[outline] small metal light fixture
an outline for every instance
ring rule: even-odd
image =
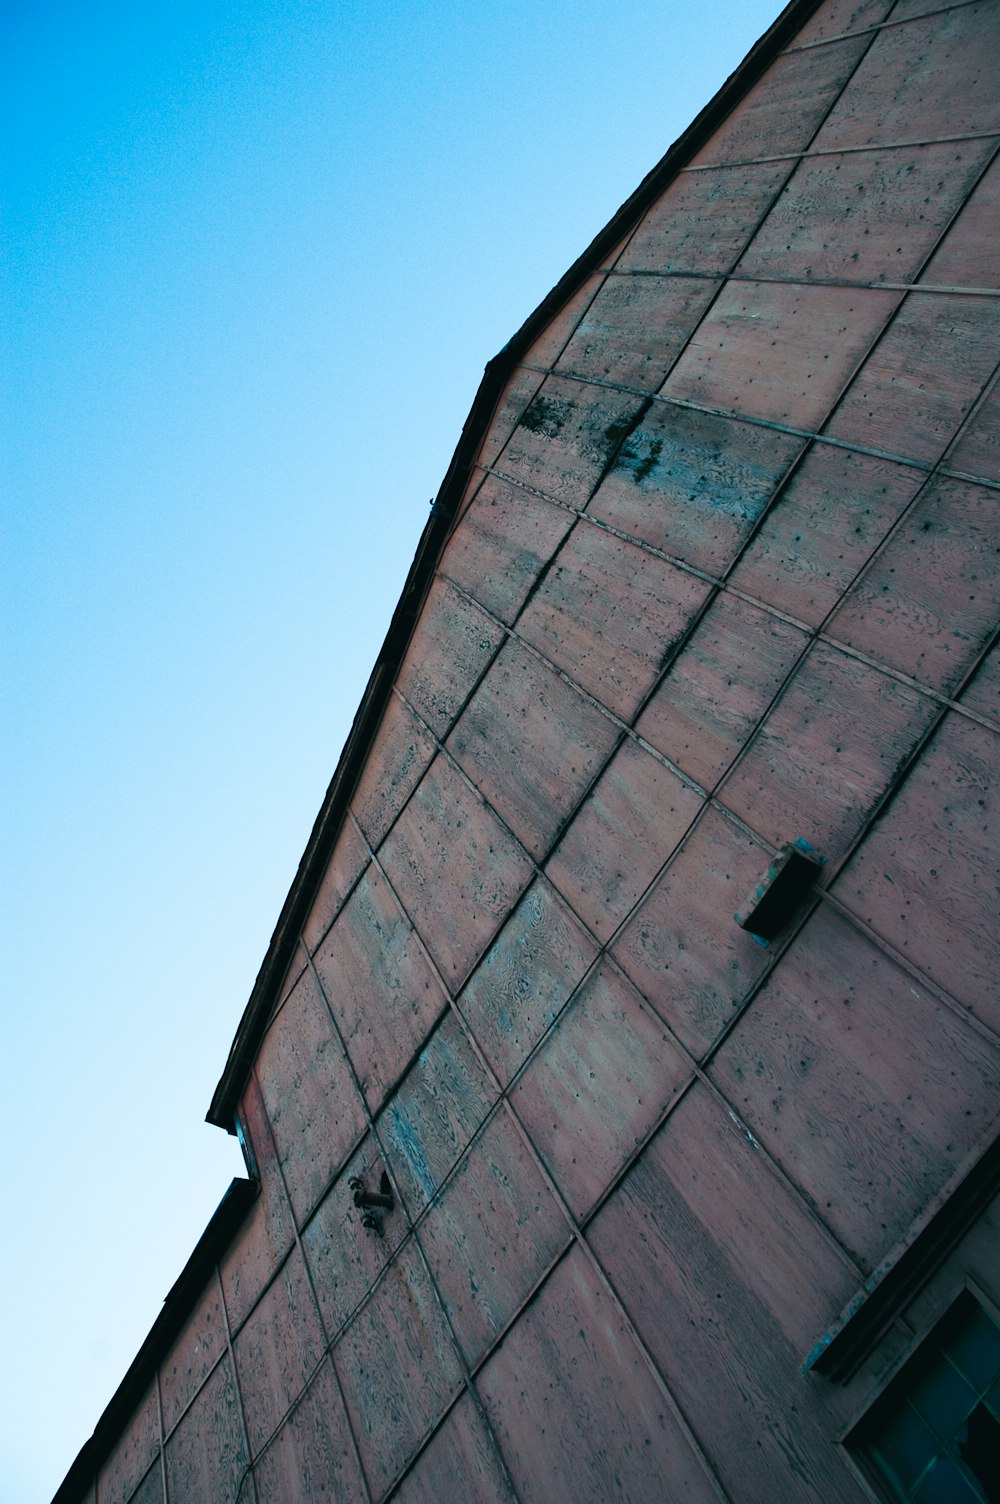
[[[391,1184],[387,1172],[383,1171],[379,1183],[378,1192],[366,1190],[362,1176],[354,1176],[349,1179],[348,1184],[353,1193],[354,1205],[362,1210],[361,1226],[375,1232],[379,1237],[383,1236],[383,1230],[380,1210],[389,1211],[394,1210],[394,1198]]]
[[[811,886],[818,876],[825,859],[816,855],[811,844],[800,838],[794,842],[783,845],[765,874],[734,918],[759,944],[767,946],[792,920],[807,896]]]

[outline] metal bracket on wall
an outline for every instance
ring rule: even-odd
[[[737,923],[760,943],[766,946],[790,923],[806,898],[812,884],[818,876],[825,859],[817,855],[810,843],[800,838],[793,843],[782,846],[763,877],[745,903],[742,910],[734,915]]]
[[[394,1197],[388,1175],[383,1170],[379,1183],[379,1191],[369,1191],[365,1189],[363,1178],[355,1175],[349,1179],[348,1184],[353,1193],[354,1205],[362,1210],[361,1226],[375,1232],[379,1237],[383,1236],[383,1230],[380,1209],[388,1212],[394,1210]]]

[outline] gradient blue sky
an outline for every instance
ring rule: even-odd
[[[1,7],[4,136],[2,673],[4,1005],[3,1359],[0,1371],[0,1504],[45,1504],[112,1393],[241,1159],[234,1142],[202,1118],[482,369],[707,100],[778,12],[777,0],[677,5],[669,0],[335,1],[319,2],[6,0]]]

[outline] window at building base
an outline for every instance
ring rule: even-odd
[[[1000,1325],[968,1289],[961,1294],[845,1440],[850,1453],[881,1499],[909,1504],[1000,1504]]]

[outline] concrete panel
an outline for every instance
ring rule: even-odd
[[[598,480],[643,407],[644,398],[553,376],[548,378],[523,415],[497,466],[502,472],[550,496],[582,510]]]
[[[519,632],[577,683],[622,718],[629,721],[708,591],[704,582],[652,554],[595,526],[579,524],[563,545],[554,564],[527,605],[519,623]]]
[[[358,1175],[370,1189],[376,1189],[385,1166],[371,1134],[353,1156],[303,1232],[302,1241],[327,1335],[333,1338],[352,1317],[410,1229],[404,1213],[399,1209],[382,1217],[383,1237],[361,1225],[361,1211],[354,1206],[350,1179]]]
[[[566,1218],[507,1113],[501,1110],[489,1121],[417,1232],[467,1364],[473,1367],[514,1316],[540,1278],[569,1240],[570,1232]]]
[[[820,644],[811,650],[752,742],[747,753],[720,787],[721,800],[776,847],[800,837],[810,842],[824,857],[835,858],[845,851],[889,785],[902,759],[906,757],[937,711],[935,703],[864,664]]]
[[[240,1326],[293,1240],[294,1230],[291,1211],[283,1187],[256,1077],[250,1075],[240,1105],[262,1176],[260,1194],[223,1257],[220,1266],[225,1305],[231,1331]]]
[[[972,712],[989,718],[1000,726],[1000,645],[994,645],[959,698],[961,703]]]
[[[985,647],[1000,617],[1000,492],[960,481],[941,478],[930,483],[885,549],[851,591],[827,627],[830,635],[944,693],[952,693]]]
[[[849,388],[827,427],[828,434],[840,439],[929,463],[937,461],[994,370],[1000,338],[1000,302],[969,296],[910,293],[886,333]]]
[[[598,947],[544,879],[539,877],[526,894],[460,995],[461,1010],[502,1084],[506,1086],[552,1022],[597,955]]]
[[[425,602],[413,637],[397,677],[398,686],[438,737],[444,737],[505,635],[502,629],[444,581],[435,579]]]
[[[996,158],[986,171],[921,277],[921,281],[938,285],[965,287],[1000,288],[1000,243],[996,231],[1000,218],[1000,158]]]
[[[891,0],[827,0],[796,34],[794,46],[803,46],[827,41],[880,24],[894,7]]]
[[[987,1131],[996,1114],[1000,1080],[1000,1054],[833,911],[821,907],[716,1055],[709,1073],[865,1271],[874,1269]]]
[[[730,271],[787,175],[791,164],[784,162],[680,173],[647,213],[618,262],[618,271],[720,273]]]
[[[613,954],[633,982],[691,1053],[701,1058],[767,966],[767,953],[734,921],[733,914],[766,870],[771,854],[715,809],[709,808],[683,843],[667,870],[615,945]]]
[[[313,1208],[335,1172],[366,1129],[363,1107],[349,1064],[333,1028],[326,1005],[310,971],[303,974],[291,997],[270,1027],[258,1055],[257,1074],[294,1213],[299,1225]]]
[[[306,954],[301,945],[296,945],[293,951],[292,956],[277,993],[275,1011],[285,1002],[298,983],[307,965]]]
[[[304,942],[311,952],[315,951],[368,861],[367,847],[349,814],[337,838],[333,853],[318,889],[302,932]]]
[[[650,392],[657,391],[721,284],[704,278],[610,276],[594,299],[559,359],[557,369]]]
[[[575,1248],[560,1264],[538,1296],[476,1380],[523,1504],[606,1504],[610,1501],[684,1500],[688,1504],[718,1504],[718,1497],[669,1409],[629,1331],[580,1250]]]
[[[408,1461],[463,1381],[460,1364],[444,1319],[416,1247],[412,1241],[403,1248],[370,1299],[345,1332],[334,1351],[334,1361],[342,1383],[362,1459],[374,1496],[380,1496]]]
[[[234,1343],[234,1354],[252,1456],[256,1456],[279,1427],[288,1408],[299,1395],[320,1359],[324,1343],[300,1251],[295,1247],[280,1272],[252,1312]]]
[[[382,858],[389,877],[450,985],[460,986],[533,873],[528,859],[492,814],[442,756],[437,758],[386,843]]]
[[[613,723],[554,671],[514,639],[503,648],[452,733],[447,748],[533,857],[541,858],[612,749],[619,734]]]
[[[201,1297],[160,1366],[160,1388],[164,1431],[168,1436],[187,1404],[191,1400],[226,1347],[225,1319],[219,1285],[213,1273]]]
[[[959,5],[969,3],[969,0],[896,0],[896,4],[892,8],[892,22],[920,17],[930,13],[953,8]]]
[[[854,37],[822,47],[780,55],[693,160],[696,165],[751,161],[761,156],[796,155],[805,149],[864,51],[868,37]]]
[[[846,1259],[839,1258],[800,1202],[772,1173],[764,1160],[705,1087],[696,1084],[668,1120],[589,1231],[591,1243],[715,1467],[728,1496],[742,1504],[841,1504],[868,1499],[830,1441],[831,1430],[845,1419],[842,1394],[803,1383],[800,1370],[804,1354],[853,1293],[858,1277]]]
[[[755,425],[657,401],[623,445],[613,470],[606,476],[588,508],[588,514],[665,552],[717,576],[725,572],[771,497],[771,493],[803,446],[803,440]]]
[[[168,1493],[171,1501],[237,1500],[249,1465],[239,1408],[239,1399],[228,1354],[217,1367],[167,1444],[165,1451]]]
[[[399,1504],[439,1504],[450,1499],[462,1500],[462,1504],[504,1504],[515,1499],[498,1449],[488,1430],[485,1422],[469,1395],[465,1394],[454,1407],[394,1496]]]
[[[902,296],[897,292],[856,288],[734,281],[726,285],[665,384],[662,394],[815,432],[822,426],[828,412]]]
[[[970,190],[995,143],[979,140],[874,152],[836,154],[802,161],[737,267],[738,276],[775,276],[799,279],[845,279],[851,281],[911,281]]]
[[[948,467],[1000,483],[1000,384],[996,384],[968,420],[954,447],[947,456]]]
[[[326,1361],[268,1449],[255,1465],[256,1504],[316,1504],[325,1499],[352,1504],[361,1504],[367,1496],[332,1366]]]
[[[132,1494],[129,1504],[164,1504],[165,1498],[165,1488],[161,1462],[158,1456],[136,1490]]]
[[[336,1018],[369,1107],[374,1111],[401,1075],[419,1045],[441,1013],[445,1000],[439,981],[384,878],[373,866],[366,872],[316,956],[316,970]]]
[[[549,368],[555,364],[574,331],[605,280],[605,273],[601,271],[585,279],[578,290],[555,316],[529,348],[524,357],[524,364]]]
[[[606,942],[640,897],[702,807],[702,797],[633,740],[626,740],[608,765],[547,863],[545,874],[597,937]]]
[[[576,1216],[581,1219],[607,1187],[689,1076],[689,1069],[658,1019],[616,969],[604,962],[589,978],[554,1027],[512,1091],[511,1099]]]
[[[949,716],[887,811],[835,886],[838,896],[945,990],[1000,1034],[1000,937],[996,916],[997,883],[996,828],[1000,796],[1000,736],[957,715]]]
[[[449,1013],[442,1022],[381,1114],[377,1130],[412,1218],[430,1201],[496,1100],[494,1087],[454,1015]]]
[[[119,1439],[98,1474],[97,1486],[101,1504],[125,1504],[131,1497],[159,1451],[160,1441],[160,1425],[155,1380],[137,1406],[131,1418],[126,1424]]]
[[[825,150],[915,140],[932,140],[947,136],[1000,130],[1000,96],[993,86],[1000,64],[1000,28],[996,24],[996,9],[988,0],[980,4],[961,7],[880,31],[820,132],[814,145]]]
[[[815,628],[821,624],[925,480],[924,472],[818,442],[808,453],[730,577],[734,587],[771,604]]]
[[[492,476],[487,478],[445,549],[441,569],[507,624],[514,620],[539,575],[556,550],[574,520],[572,513]]]
[[[637,723],[638,733],[705,787],[711,790],[736,755],[808,642],[806,635],[777,618],[728,595],[719,594],[676,659]]]
[[[433,757],[435,749],[434,740],[396,696],[391,696],[373,745],[352,800],[352,809],[364,834],[373,847],[377,847]]]
[[[543,375],[519,366],[509,380],[498,408],[486,432],[478,457],[478,463],[489,466],[497,463],[505,447],[528,407],[542,385]]]

